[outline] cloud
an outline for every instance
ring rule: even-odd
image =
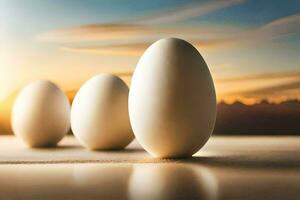
[[[244,0],[214,0],[206,3],[200,2],[196,2],[175,7],[165,10],[160,10],[142,17],[136,17],[127,21],[123,21],[115,23],[99,24],[91,24],[68,28],[53,30],[41,34],[36,37],[37,41],[60,43],[89,42],[95,41],[106,42],[113,42],[122,41],[122,39],[133,40],[145,39],[149,38],[153,40],[163,37],[167,37],[171,35],[178,35],[193,38],[200,35],[203,37],[218,35],[218,33],[222,33],[222,35],[226,35],[225,31],[234,32],[236,29],[232,27],[228,28],[224,26],[210,26],[206,25],[205,27],[175,27],[169,26],[170,22],[176,22],[199,16],[203,16],[215,11],[231,6],[244,2]]]
[[[266,24],[259,27],[253,28],[249,30],[238,32],[230,37],[225,37],[221,39],[223,46],[227,47],[246,46],[244,45],[251,46],[256,46],[262,44],[271,40],[275,39],[292,34],[299,33],[300,33],[300,14],[294,14],[296,15],[291,15],[280,18],[272,21]]]
[[[68,51],[86,53],[91,53],[104,55],[138,56],[153,42],[162,37],[178,37],[186,39],[190,41],[196,46],[202,50],[210,50],[221,51],[225,49],[246,46],[260,45],[273,39],[290,34],[300,33],[300,14],[296,14],[277,19],[259,27],[244,31],[238,28],[221,26],[195,27],[168,27],[154,26],[134,24],[100,24],[86,25],[65,29],[51,31],[38,36],[39,41],[62,43],[62,49]]]
[[[133,38],[138,37],[142,35],[151,35],[156,31],[160,32],[159,28],[148,27],[143,25],[123,24],[92,24],[90,25],[84,25],[77,27],[62,29],[54,30],[41,34],[37,36],[37,40],[46,42],[63,43],[85,42],[96,41],[107,42],[120,41],[125,38]],[[164,30],[165,32],[169,32],[169,30]]]
[[[276,99],[280,101],[285,99],[294,98],[300,98],[300,70],[296,71],[288,71],[279,73],[271,73],[250,75],[234,77],[224,78],[215,79],[217,89],[220,89],[219,96],[221,96],[221,99],[243,99],[243,101],[247,100],[257,100],[265,98],[271,99],[275,100]]]
[[[297,81],[292,81],[288,83],[284,83],[272,86],[265,87],[247,91],[235,93],[231,93],[245,96],[262,96],[279,95],[283,95],[290,90],[300,90],[300,80],[295,80]]]
[[[219,50],[224,49],[240,47],[247,46],[248,48],[252,46],[258,46],[269,42],[275,39],[286,36],[292,34],[300,33],[300,14],[294,14],[296,15],[291,15],[280,18],[272,21],[259,27],[253,28],[248,30],[237,32],[228,37],[228,35],[218,39],[215,41],[219,44],[217,47]]]
[[[37,36],[37,40],[46,42],[63,43],[85,42],[96,41],[101,41],[105,42],[124,39],[124,38],[133,37],[139,36],[145,34],[151,34],[154,30],[153,28],[149,28],[145,26],[140,25],[124,24],[92,24],[88,25],[84,25],[77,27],[62,29],[53,30],[39,35]]]
[[[68,46],[66,45],[62,47],[62,50],[69,51],[69,52],[88,53],[103,55],[112,56],[141,56],[142,54],[155,40],[151,40],[148,42],[137,42],[118,44],[87,45],[79,46]],[[205,39],[201,40],[197,39],[199,40],[188,40],[197,48],[203,50],[203,49],[208,50],[215,48],[215,46],[219,46],[220,44],[217,40],[211,39]]]
[[[76,27],[54,30],[38,35],[37,38],[39,41],[57,43],[61,44],[61,49],[65,51],[71,52],[95,54],[106,56],[140,56],[145,49],[152,43],[160,38],[169,37],[177,37],[185,39],[191,42],[202,51],[222,51],[234,48],[257,46],[279,37],[300,32],[300,14],[292,15],[277,19],[259,27],[252,28],[246,30],[239,27],[220,25],[201,25],[194,27],[169,25],[173,22],[176,22],[199,16],[203,16],[221,9],[239,4],[244,2],[244,0],[217,0],[204,3],[202,2],[196,2],[182,5],[165,10],[159,10],[148,15],[140,17],[136,17],[132,19],[115,23],[101,24],[89,24]]]
[[[242,3],[244,1],[242,0],[219,0],[217,1],[212,1],[205,3],[198,2],[190,4],[183,6],[176,7],[168,10],[165,10],[161,12],[155,13],[151,15],[140,18],[134,20],[134,23],[143,24],[160,24],[176,22],[181,21],[192,18],[202,16],[227,7]]]
[[[86,46],[80,47],[74,46],[71,47],[67,46],[62,47],[62,50],[69,51],[69,52],[88,53],[103,55],[114,56],[114,55],[119,56],[140,56],[144,51],[150,44],[151,43],[134,43],[130,44],[110,45]]]
[[[232,82],[249,81],[254,81],[270,79],[277,79],[294,78],[299,78],[300,80],[300,71],[289,71],[287,72],[273,73],[259,74],[243,76],[233,77],[226,78],[222,78],[216,79],[216,81],[224,83],[228,82]]]
[[[294,14],[296,15],[292,15],[281,18],[273,21],[267,24],[256,30],[254,34],[256,34],[259,36],[263,36],[263,37],[272,39],[277,37],[300,32],[300,14]]]
[[[39,35],[35,38],[41,42],[47,42],[67,44],[82,43],[99,43],[106,46],[110,44],[111,45],[119,45],[123,43],[125,38],[127,43],[151,42],[163,37],[177,37],[184,37],[192,39],[199,38],[199,37],[208,39],[223,37],[228,37],[235,32],[239,30],[239,28],[231,27],[220,25],[207,25],[199,27],[180,27],[163,26],[165,27],[157,26],[138,25],[130,24],[93,24],[91,25],[84,25],[77,27],[63,29],[53,30]]]

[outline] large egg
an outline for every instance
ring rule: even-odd
[[[134,136],[130,124],[128,112],[128,94],[129,90],[126,84],[121,79],[116,76],[107,74],[101,74],[93,77],[81,86],[73,101],[71,111],[71,127],[74,134],[81,144],[87,148],[93,150],[105,150],[120,149],[125,147],[133,140]]]
[[[136,138],[146,151],[156,157],[171,158],[191,156],[201,148],[208,140],[213,130],[216,116],[216,96],[213,81],[207,65],[198,51],[189,43],[183,40],[174,38],[168,38],[157,41],[148,48],[142,56],[139,61],[133,75],[129,97],[129,112],[131,124]]]
[[[12,112],[12,127],[15,135],[23,140],[29,147],[36,147],[51,146],[57,144],[69,130],[70,126],[70,104],[64,93],[52,82],[43,80],[39,80],[31,83],[22,89],[15,101]]]

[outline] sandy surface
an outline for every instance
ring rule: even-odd
[[[28,149],[12,136],[0,136],[0,199],[276,199],[299,199],[300,195],[300,137],[264,137],[260,136],[254,137],[212,137],[206,146],[192,158],[179,160],[163,160],[152,158],[134,141],[126,150],[122,151],[91,152],[81,148],[73,137],[66,137],[57,148],[43,149]]]

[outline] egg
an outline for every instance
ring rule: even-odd
[[[199,52],[189,43],[183,40],[175,38],[168,38],[157,41],[148,48],[141,57],[137,65],[132,78],[129,96],[129,115],[133,131],[137,140],[142,146],[147,151],[153,156],[163,158],[170,158],[187,157],[192,155],[200,149],[208,140],[213,130],[216,116],[216,98],[213,80],[207,65]]]
[[[72,104],[71,113],[71,127],[75,136],[83,146],[91,150],[106,150],[121,149],[128,145],[132,141],[134,137],[129,120],[128,107],[128,96],[129,88],[121,79],[116,76],[108,74],[104,74],[100,75],[96,75],[82,85],[75,97]]]
[[[39,80],[31,83],[23,88],[18,95],[15,101],[12,111],[12,117],[11,121],[13,130],[16,136],[24,141],[27,146],[32,147],[39,147],[52,146],[57,144],[69,130],[70,126],[70,104],[67,98],[60,88],[50,81],[44,80]]]

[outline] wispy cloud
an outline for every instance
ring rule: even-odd
[[[296,15],[285,16],[287,17],[280,18],[269,23],[256,30],[254,34],[256,34],[264,37],[267,38],[267,37],[272,39],[277,37],[300,32],[300,14],[294,14]]]
[[[235,93],[231,93],[237,95],[235,94],[246,96],[252,97],[250,96],[256,96],[254,97],[260,96],[281,95],[287,94],[289,90],[300,90],[300,80],[295,80],[297,81],[293,81],[286,83],[284,83],[276,85],[265,87],[260,88],[242,92]]]
[[[230,38],[225,39],[224,42],[235,44],[242,44],[244,43],[256,45],[260,42],[265,42],[284,36],[291,34],[300,33],[300,14],[294,14],[296,15],[291,15],[280,18],[272,21],[260,27],[255,28],[242,32],[238,33]]]
[[[294,14],[296,15],[291,15],[280,18],[272,21],[259,27],[252,28],[247,30],[236,31],[236,32],[230,35],[225,35],[219,38],[215,38],[215,43],[219,44],[214,46],[219,50],[247,46],[248,48],[254,46],[258,46],[262,44],[268,43],[275,39],[294,34],[300,33],[300,14]]]
[[[133,43],[131,44],[127,44],[107,45],[90,46],[76,47],[77,46],[70,47],[66,46],[62,47],[62,50],[68,51],[70,52],[87,53],[103,55],[114,56],[114,55],[119,56],[140,56],[150,43]]]
[[[162,37],[175,36],[189,38],[194,38],[200,35],[202,38],[218,36],[222,35],[231,34],[238,28],[221,26],[213,26],[205,25],[205,27],[186,27],[170,26],[170,22],[176,22],[192,18],[209,14],[218,10],[244,2],[244,0],[214,0],[206,3],[200,2],[196,2],[182,5],[165,10],[160,10],[154,11],[150,14],[140,17],[136,17],[130,20],[104,24],[91,24],[62,29],[53,30],[41,34],[36,37],[37,40],[45,42],[66,43],[91,42],[111,43],[115,44],[121,42],[125,39],[130,42],[130,40],[140,42],[141,40],[150,42]]]
[[[228,101],[239,99],[244,102],[249,100],[253,103],[260,99],[268,98],[270,100],[274,101],[279,102],[286,99],[293,98],[300,98],[300,70],[296,71],[286,71],[274,73],[267,73],[242,76],[222,78],[215,79],[216,88],[219,90],[219,98]]]
[[[174,36],[183,37],[187,37],[193,39],[201,37],[202,38],[211,38],[228,37],[237,31],[240,31],[238,27],[231,27],[219,25],[209,25],[198,27],[163,26],[165,27],[155,26],[127,24],[92,24],[90,25],[84,25],[77,27],[62,29],[54,30],[41,34],[36,37],[37,40],[43,42],[49,42],[66,44],[85,43],[99,43],[106,46],[110,44],[113,45],[117,45],[124,44],[124,39],[126,39],[127,44],[130,43],[151,42],[162,37]]]
[[[71,28],[51,31],[40,35],[38,39],[42,41],[55,42],[62,43],[62,49],[68,51],[86,53],[94,53],[102,55],[138,56],[154,41],[163,37],[180,37],[188,40],[201,49],[208,50],[215,50],[219,51],[230,48],[234,48],[243,46],[260,45],[273,39],[288,35],[289,34],[300,33],[300,14],[296,14],[277,19],[262,26],[244,31],[238,28],[221,26],[199,27],[167,27],[130,24],[101,24],[87,25]]]
[[[106,42],[120,42],[124,38],[128,39],[137,37],[141,37],[143,35],[150,35],[156,32],[169,32],[172,30],[166,29],[159,30],[159,28],[149,27],[141,25],[125,24],[92,24],[88,25],[84,25],[77,27],[62,29],[53,30],[45,33],[43,33],[37,36],[37,40],[45,42],[64,43],[69,43],[86,42],[97,41],[105,43]]]
[[[90,45],[86,45],[76,46],[72,45],[70,46],[66,45],[62,47],[62,50],[69,51],[69,52],[88,53],[103,55],[111,56],[115,55],[116,56],[139,56],[144,52],[146,48],[150,46],[155,40],[151,40],[149,41],[137,42],[118,44],[108,44]],[[208,50],[213,49],[217,46],[221,45],[220,44],[217,40],[211,39],[202,39],[204,40],[196,39],[191,39],[193,40],[189,40],[196,48]]]
[[[293,79],[296,78],[300,80],[300,71],[288,71],[290,72],[271,73],[259,74],[243,76],[233,77],[222,78],[216,79],[216,81],[224,83],[228,82],[232,82],[249,81],[253,81],[271,79],[284,79],[289,78]]]
[[[134,23],[145,24],[159,24],[176,22],[181,21],[195,17],[206,15],[215,11],[220,10],[227,7],[242,3],[244,1],[242,0],[219,0],[215,1],[212,1],[205,3],[198,2],[186,5],[173,8],[168,10],[164,10],[159,12],[157,12],[148,16],[142,17],[134,20]]]

